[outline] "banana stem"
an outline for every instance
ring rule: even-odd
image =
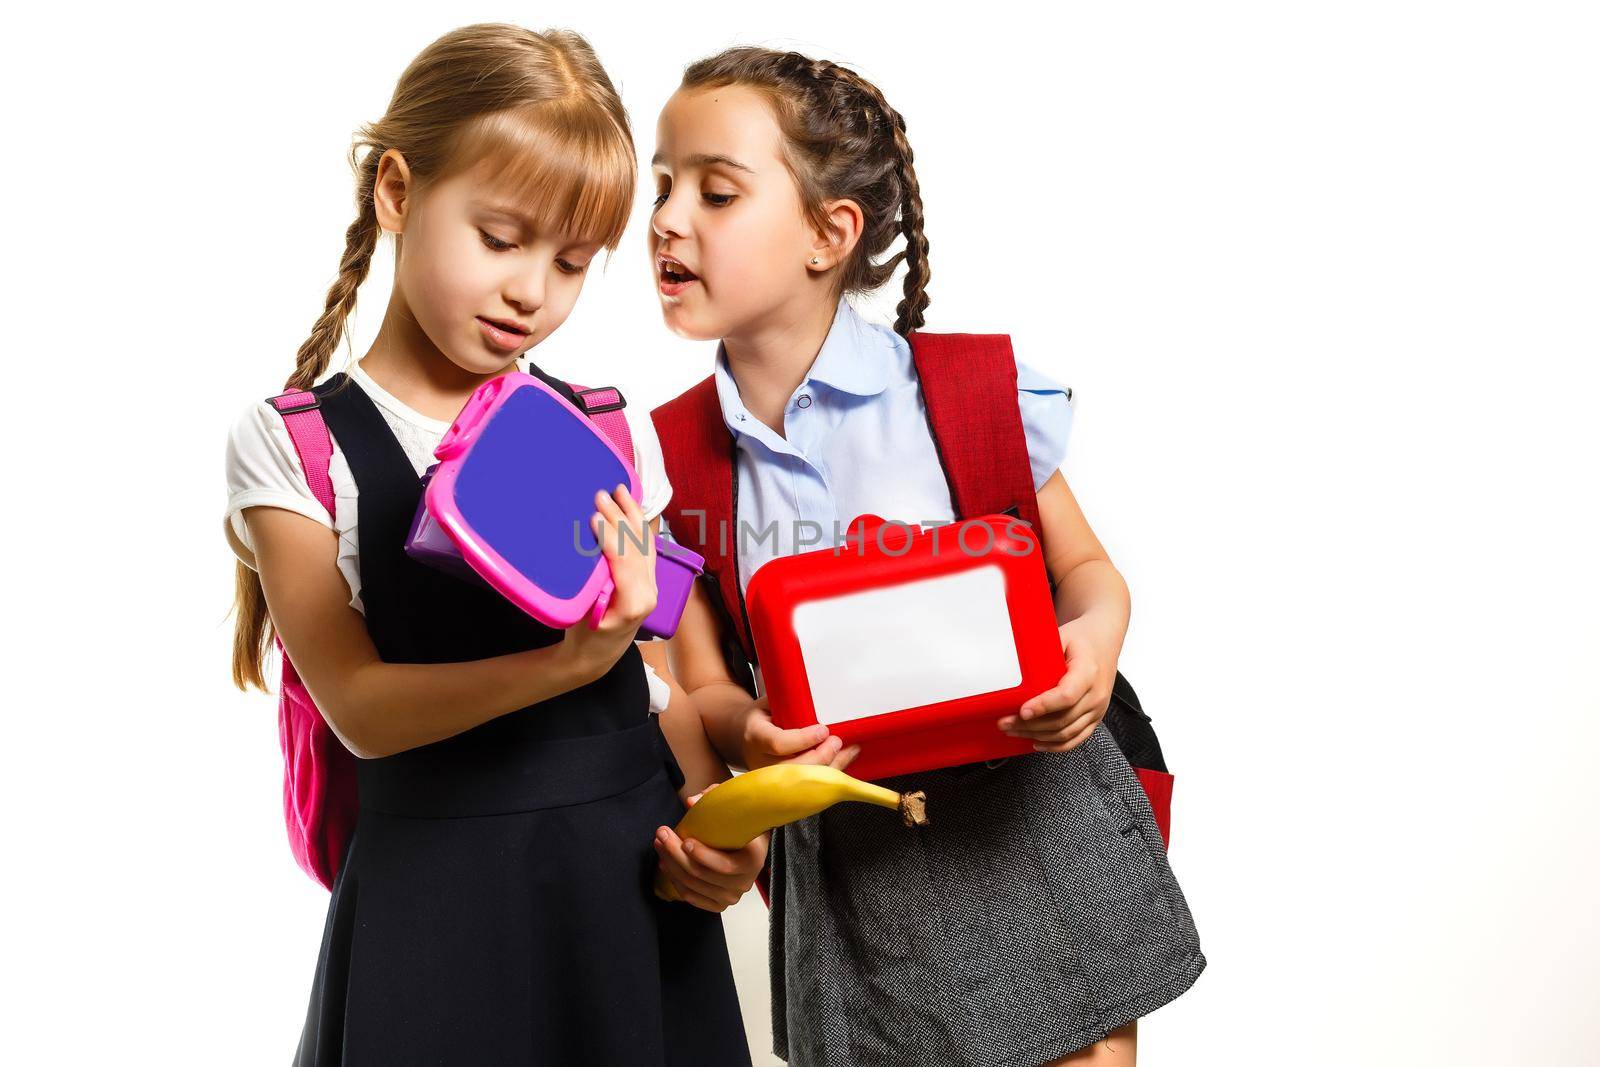
[[[918,790],[905,793],[899,797],[898,806],[904,824],[908,827],[915,827],[926,826],[928,822],[926,811],[926,797],[924,791]]]

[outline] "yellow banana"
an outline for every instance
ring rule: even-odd
[[[719,850],[739,849],[766,831],[815,814],[843,801],[864,802],[899,811],[906,826],[926,825],[925,796],[921,791],[902,794],[859,780],[829,766],[810,764],[777,764],[738,775],[701,796],[675,828],[679,838],[692,838]],[[680,899],[670,881],[658,870],[655,886],[656,894],[667,901]]]

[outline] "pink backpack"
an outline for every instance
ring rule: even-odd
[[[299,866],[323,887],[331,889],[353,830],[358,809],[355,758],[332,732],[278,641],[274,640],[282,665],[279,711],[280,743],[285,762],[283,790],[284,813],[291,850]],[[320,399],[313,393],[295,389],[268,399],[283,418],[312,494],[334,518],[335,504],[329,469],[333,449],[330,434],[320,413]],[[590,417],[620,451],[636,463],[631,433],[622,411],[627,402],[615,387],[588,388],[567,382]]]

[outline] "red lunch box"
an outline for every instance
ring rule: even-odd
[[[996,721],[1058,683],[1066,670],[1049,582],[1038,539],[1028,524],[1006,515],[990,515],[926,529],[865,514],[854,520],[844,544],[773,559],[757,570],[746,588],[746,607],[774,723],[785,729],[823,723],[847,745],[862,745],[849,773],[866,780],[1034,752],[1032,741],[1003,734]]]

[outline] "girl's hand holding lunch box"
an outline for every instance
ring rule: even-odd
[[[838,770],[846,770],[860,751],[859,745],[844,749],[842,740],[821,724],[797,729],[780,729],[773,723],[767,697],[763,694],[746,713],[742,747],[747,769],[752,770],[777,763],[823,764]]]
[[[645,523],[642,511],[625,486],[619,485],[610,495],[602,490],[595,493],[596,512],[591,518],[591,528],[609,564],[615,589],[598,628],[591,629],[586,619],[567,627],[563,644],[577,661],[587,666],[597,678],[610,669],[634,641],[639,628],[657,604],[655,533],[656,523]]]
[[[1037,751],[1067,752],[1082,744],[1106,714],[1116,673],[1117,650],[1092,629],[1086,616],[1069,622],[1060,627],[1063,650],[1066,654],[1068,669],[1057,685],[1025,702],[1017,714],[1000,719],[999,728],[1008,735],[1033,740]]]

